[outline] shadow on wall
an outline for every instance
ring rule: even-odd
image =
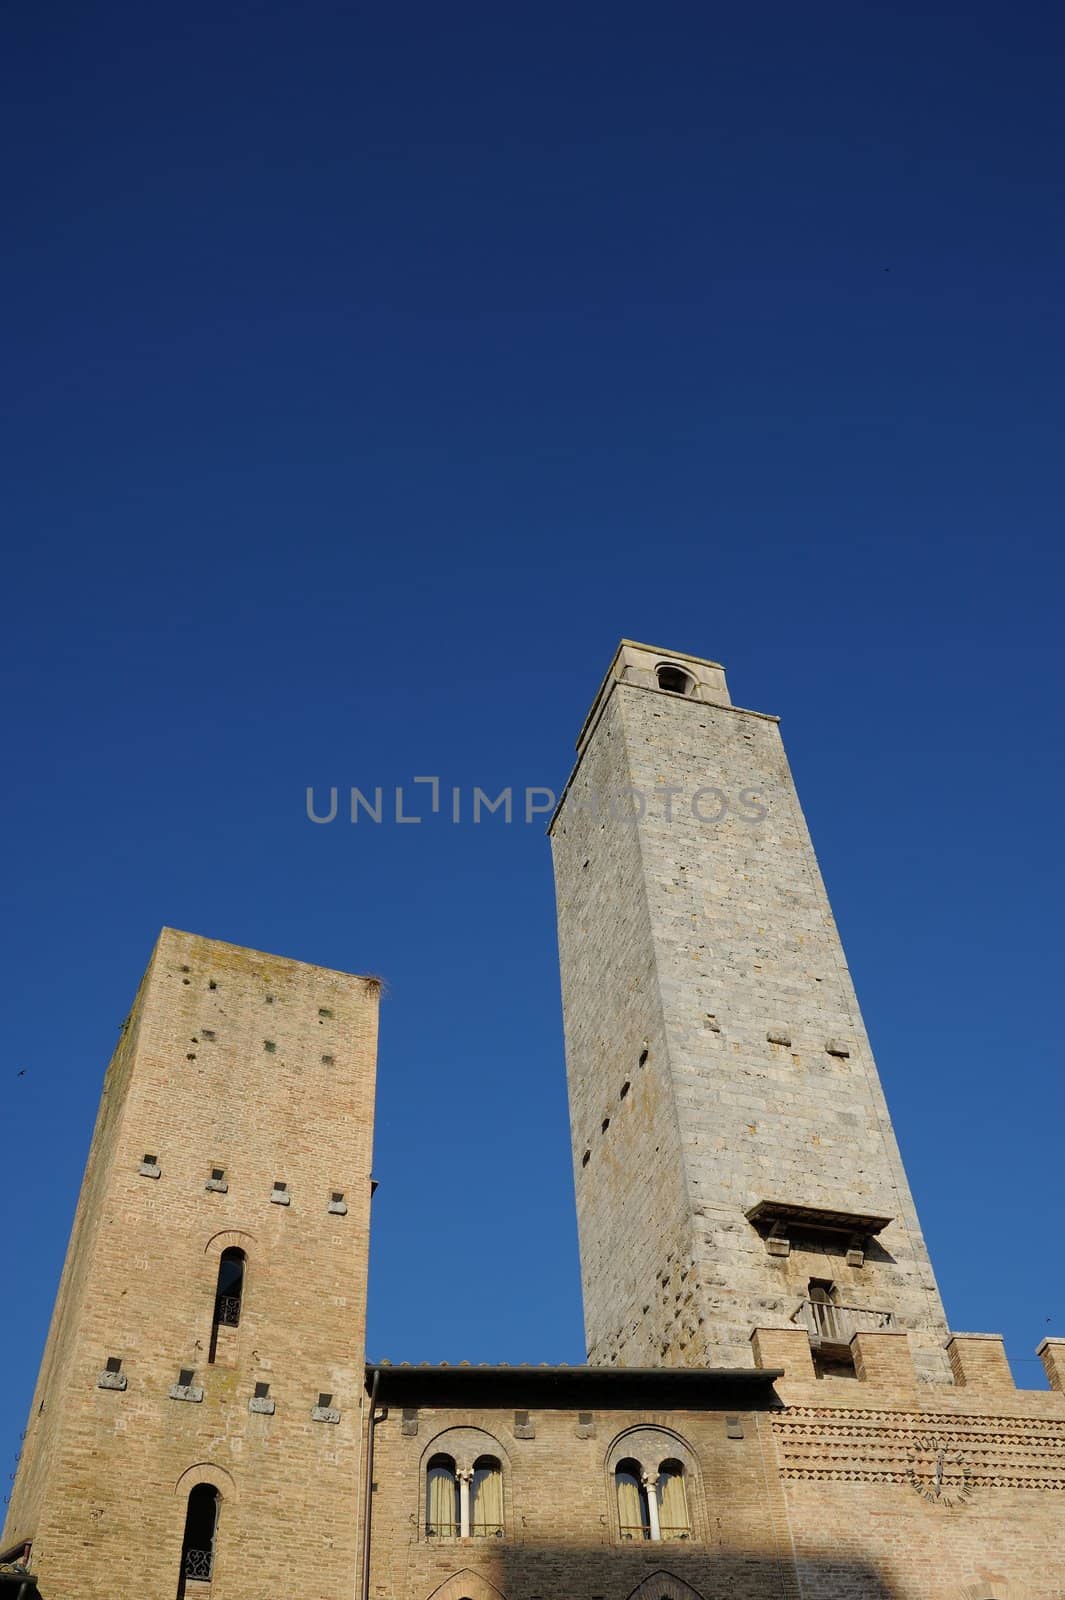
[[[803,1560],[798,1574],[789,1549],[779,1555],[725,1547],[709,1550],[676,1542],[658,1544],[654,1550],[644,1544],[620,1548],[606,1544],[589,1547],[576,1544],[503,1546],[490,1554],[455,1548],[453,1573],[423,1600],[913,1600],[889,1584],[870,1562],[830,1551]],[[474,1559],[468,1567],[462,1565],[468,1554]]]

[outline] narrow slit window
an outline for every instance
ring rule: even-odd
[[[244,1251],[238,1248],[228,1248],[221,1254],[217,1279],[209,1357],[211,1364],[216,1360],[220,1328],[238,1328],[240,1321],[245,1281],[246,1265],[246,1256]]]

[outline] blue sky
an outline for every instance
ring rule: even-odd
[[[548,845],[538,825],[312,826],[303,815],[307,784],[561,785],[585,709],[622,634],[723,660],[737,704],[778,713],[849,956],[953,1327],[1006,1333],[1019,1381],[1039,1382],[1034,1345],[1065,1322],[1061,1277],[1047,1271],[1061,1219],[1060,864],[1062,211],[1061,12],[1052,6],[562,7],[264,4],[23,8],[5,19],[5,317],[6,1045],[0,1079],[7,1283],[0,1458],[13,1463],[54,1294],[106,1058],[162,923],[385,978],[369,1353],[397,1359],[578,1360],[583,1356]]]

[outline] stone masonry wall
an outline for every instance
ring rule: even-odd
[[[553,828],[586,1324],[592,1360],[623,1363],[731,1364],[749,1362],[749,1332],[755,1325],[794,1325],[811,1278],[831,1278],[841,1303],[891,1313],[912,1335],[922,1375],[948,1381],[945,1317],[843,954],[774,718],[619,681],[604,702]],[[761,1199],[893,1217],[860,1266],[846,1265],[847,1239],[796,1236],[791,1256],[772,1256],[744,1212]],[[638,1028],[650,1038],[655,1094],[617,1106],[617,1080],[630,1078]],[[603,796],[632,789],[641,797],[635,809],[604,802]]]
[[[51,1431],[28,1437],[4,1541],[32,1537],[34,1567],[47,1600],[109,1600],[114,1593],[176,1594],[187,1496],[196,1481],[212,1482],[222,1494],[211,1600],[254,1600],[290,1590],[297,1570],[302,1592],[330,1600],[352,1595],[356,1579],[370,1171],[378,994],[370,981],[167,930],[162,934],[126,1036],[113,1065],[60,1299],[36,1405]],[[249,1260],[241,1319],[208,1362],[218,1259],[228,1245],[244,1249]],[[97,1387],[108,1356],[121,1358],[125,1391]],[[182,1368],[193,1370],[200,1401],[169,1397]],[[256,1383],[268,1383],[273,1415],[248,1409]],[[330,1393],[339,1423],[311,1418],[320,1393]],[[224,1168],[227,1193],[206,1189],[213,1167]],[[157,1157],[158,1178],[138,1171],[146,1153]],[[287,1184],[288,1206],[271,1201],[276,1181]],[[343,1193],[346,1215],[329,1213],[332,1194]]]
[[[747,1346],[751,1325],[790,1321],[812,1277],[829,1276],[842,1303],[892,1311],[900,1326],[912,1330],[918,1366],[927,1377],[949,1377],[943,1354],[946,1321],[845,960],[775,720],[622,685],[619,690],[633,785],[649,794],[664,781],[681,789],[670,820],[663,805],[650,802],[639,827],[672,1069],[696,1226],[696,1255],[706,1307],[711,1312],[719,1357]],[[827,1242],[805,1239],[792,1257],[772,1257],[743,1213],[762,1198],[894,1217],[859,1267],[848,1268],[839,1245],[827,1270],[809,1255],[823,1255]],[[729,806],[719,822],[717,799],[693,809],[690,798],[702,784],[718,789]]]
[[[668,1293],[670,1340],[674,1299],[688,1292],[673,1265],[691,1261],[691,1221],[676,1102],[673,1092],[640,843],[634,817],[621,806],[604,812],[603,798],[617,794],[628,784],[624,732],[616,699],[610,700],[552,832],[570,1115],[587,1347],[595,1361],[611,1339],[616,1358],[628,1364],[655,1364],[667,1351],[639,1336],[653,1307]]]

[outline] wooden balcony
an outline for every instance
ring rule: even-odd
[[[892,1312],[811,1300],[805,1300],[796,1316],[806,1327],[813,1347],[847,1349],[854,1333],[894,1330],[897,1325]]]

